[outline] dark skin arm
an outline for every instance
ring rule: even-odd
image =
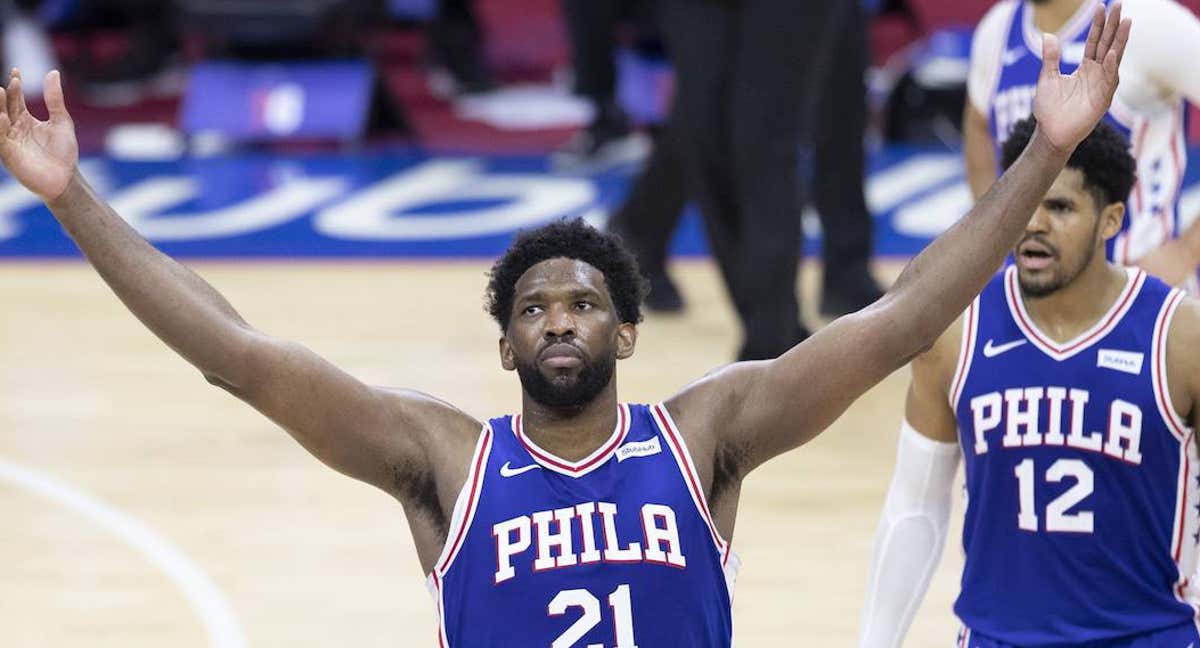
[[[0,90],[0,158],[9,172],[44,201],[99,274],[132,313],[158,337],[201,372],[207,380],[242,399],[290,433],[304,448],[333,469],[376,486],[398,498],[405,507],[423,564],[429,569],[442,545],[450,512],[463,482],[481,424],[450,405],[421,393],[369,387],[299,344],[272,337],[251,327],[211,285],[149,244],[94,193],[77,170],[78,150],[73,125],[65,105],[59,74],[53,71],[45,80],[49,120],[37,120],[26,110],[19,73],[14,70],[7,88]]]
[[[1031,215],[1074,149],[1107,111],[1117,84],[1117,69],[1128,38],[1129,22],[1120,22],[1118,4],[1107,19],[1100,8],[1095,15],[1083,61],[1074,75],[1062,76],[1058,68],[1060,53],[1057,41],[1048,35],[1034,109],[1040,126],[1023,154],[964,218],[930,245],[907,266],[889,293],[867,309],[839,319],[776,360],[731,365],[693,384],[668,401],[668,406],[687,439],[705,480],[723,533],[732,530],[732,506],[721,503],[727,490],[735,493],[742,477],[763,462],[812,439],[832,423],[861,394],[933,344],[987,282],[1020,237]]]

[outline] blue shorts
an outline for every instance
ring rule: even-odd
[[[1200,633],[1195,622],[1190,622],[1153,632],[1124,637],[1110,641],[1098,641],[1073,644],[1061,644],[1062,647],[1085,648],[1200,648]],[[964,627],[958,633],[955,648],[1019,648],[1021,647],[985,636]]]

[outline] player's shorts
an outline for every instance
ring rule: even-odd
[[[1195,623],[1190,622],[1184,624],[1148,633],[1130,636],[1106,642],[1090,642],[1075,644],[1080,647],[1099,648],[1200,648],[1200,634]],[[958,633],[955,648],[1020,648],[1019,646],[987,637],[964,627]]]

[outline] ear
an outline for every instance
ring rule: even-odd
[[[632,323],[621,323],[617,329],[617,358],[623,360],[632,356],[635,349],[638,331],[636,325]]]
[[[501,336],[498,341],[501,364],[502,368],[507,371],[512,371],[516,369],[515,359],[512,347],[509,343],[506,336]]]
[[[1109,204],[1102,209],[1100,216],[1099,230],[1103,240],[1108,240],[1120,233],[1125,213],[1125,205],[1121,201]]]

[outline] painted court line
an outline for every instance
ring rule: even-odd
[[[76,512],[117,537],[143,554],[163,572],[185,595],[199,616],[209,638],[211,648],[246,648],[247,642],[230,606],[215,585],[201,569],[177,548],[142,522],[90,497],[78,489],[31,469],[0,459],[0,480],[48,499]]]

